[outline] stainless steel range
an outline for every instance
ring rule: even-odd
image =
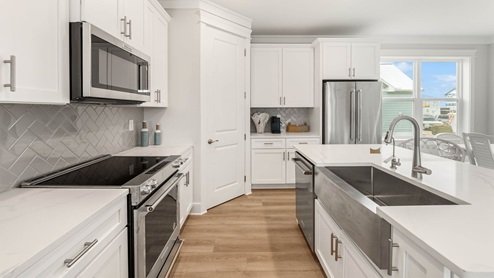
[[[178,183],[184,177],[177,172],[181,161],[179,156],[159,157],[130,157],[106,155],[27,181],[22,183],[21,187],[80,188],[129,188],[129,194],[129,256],[129,272],[135,277],[148,277],[153,278],[166,276],[180,248],[182,242],[179,237],[179,220]]]

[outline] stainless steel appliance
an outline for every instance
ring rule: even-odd
[[[114,104],[137,104],[151,100],[149,88],[149,57],[124,43],[123,41],[112,36],[93,25],[85,22],[70,23],[70,93],[71,102],[101,103]]]
[[[178,174],[181,159],[177,156],[161,157],[123,157],[107,155],[55,172],[22,183],[21,187],[47,187],[54,188],[58,187],[93,188],[127,188],[129,192],[129,236],[129,271],[132,277],[162,277],[167,273],[181,246],[179,222],[178,182],[185,176]]]
[[[310,162],[297,152],[296,153],[293,159],[295,163],[296,185],[296,215],[297,221],[311,250],[314,252],[314,197],[315,199],[314,190],[314,184],[313,175],[314,167]]]
[[[323,101],[323,117],[322,121],[323,129],[323,144],[380,144],[382,136],[381,123],[381,108],[382,104],[381,95],[381,82],[375,81],[329,81],[324,82]]]

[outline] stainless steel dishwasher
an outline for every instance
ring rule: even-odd
[[[299,225],[312,252],[314,252],[314,201],[315,197],[314,192],[314,177],[313,179],[314,166],[310,162],[297,152],[296,152],[294,160],[296,167],[295,166],[296,182],[296,217]]]

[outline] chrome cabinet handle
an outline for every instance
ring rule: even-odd
[[[287,152],[287,159],[289,162],[290,158],[290,152]]]
[[[160,104],[161,102],[161,89],[158,89],[159,93],[158,94],[158,98]]]
[[[286,105],[286,97],[283,97],[283,105]]]
[[[336,242],[334,250],[335,248],[335,261],[337,261],[343,257],[339,255],[339,244],[343,243],[342,242],[342,241],[338,239],[339,238],[335,236]]]
[[[84,249],[72,259],[67,259],[63,262],[66,264],[67,268],[69,268],[75,264],[79,259],[93,247],[98,241],[97,239],[96,239],[91,242],[85,242],[84,245]]]
[[[214,144],[212,143],[218,142],[218,140],[214,140],[210,139],[206,142],[208,142],[208,144]]]
[[[273,145],[273,143],[271,142],[265,142],[264,145]]]
[[[332,232],[331,235],[331,250],[330,248],[331,252],[331,256],[334,255],[335,251],[334,250],[334,240],[336,237]]]
[[[351,77],[351,68],[348,68],[348,76]]]
[[[124,16],[125,17],[120,20],[123,22],[123,31],[121,31],[121,34],[125,36],[123,37],[127,37],[127,18],[128,17]]]
[[[11,55],[10,58],[10,60],[4,60],[3,62],[7,64],[10,64],[10,83],[8,84],[4,84],[4,87],[9,87],[11,92],[15,92],[16,90],[16,57],[15,55]]]
[[[158,103],[159,103],[159,90],[156,90],[155,93],[156,93],[156,97],[155,102]]]
[[[400,246],[396,243],[394,243],[393,244],[392,239],[388,239],[388,248],[389,254],[388,265],[387,274],[390,276],[392,276],[392,272],[394,271],[398,271],[398,268],[392,266],[393,250],[393,248],[398,247]]]
[[[280,103],[281,106],[282,104],[282,97],[279,97]]]
[[[186,181],[185,186],[187,186],[188,187],[190,183],[190,172],[187,172],[186,175]]]
[[[285,152],[283,152],[283,161],[285,161]]]
[[[353,77],[355,77],[355,73],[356,71],[354,66],[353,71]]]
[[[131,40],[132,40],[132,21],[130,20],[128,21],[129,29],[128,27],[129,32],[127,37]]]

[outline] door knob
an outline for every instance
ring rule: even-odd
[[[208,144],[214,144],[212,143],[218,142],[218,140],[214,140],[210,139],[206,142],[208,142]]]

